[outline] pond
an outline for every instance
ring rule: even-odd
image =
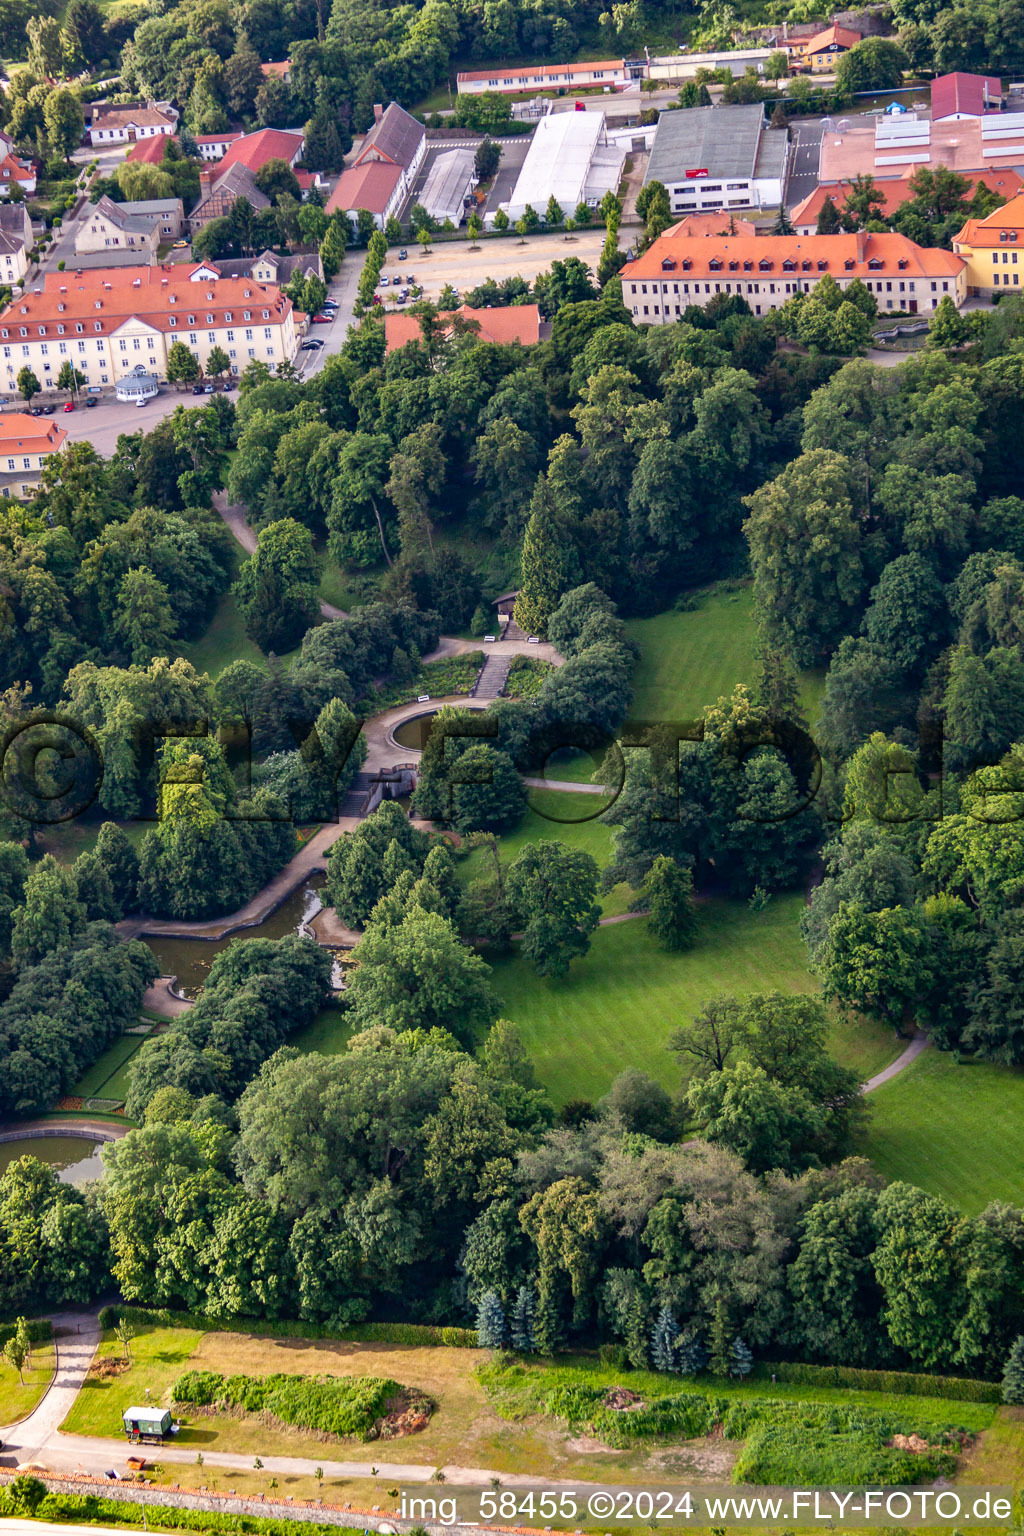
[[[392,733],[396,743],[406,748],[423,752],[432,730],[432,724],[437,712],[430,711],[409,718],[401,722]]]
[[[64,1136],[48,1136],[32,1137],[27,1136],[6,1142],[0,1142],[0,1174],[20,1157],[31,1156],[56,1168],[63,1183],[80,1184],[102,1176],[101,1143],[78,1137]]]
[[[154,936],[144,939],[152,950],[159,966],[161,975],[177,977],[180,988],[185,995],[195,998],[201,990],[216,956],[232,944],[252,939],[278,939],[293,933],[301,932],[305,923],[321,908],[320,890],[324,882],[323,875],[314,875],[259,925],[237,931],[219,940],[179,939]]]

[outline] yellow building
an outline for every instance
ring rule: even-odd
[[[983,219],[969,219],[953,241],[953,251],[965,258],[968,292],[972,295],[997,295],[1008,289],[1021,291],[1024,268],[1024,194],[1020,194]]]
[[[833,72],[840,56],[862,41],[861,33],[837,25],[833,25],[799,45],[799,51],[793,60],[797,66],[815,73]]]

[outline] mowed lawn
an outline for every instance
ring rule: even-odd
[[[957,1065],[949,1054],[931,1049],[890,1082],[871,1095],[872,1115],[865,1151],[888,1178],[906,1180],[973,1215],[993,1200],[1024,1204],[1024,1073],[988,1064]]]
[[[816,991],[797,924],[803,899],[799,894],[776,898],[764,912],[751,912],[745,904],[716,899],[701,903],[698,940],[692,949],[674,955],[659,948],[642,918],[602,927],[594,934],[590,951],[561,979],[540,978],[520,956],[494,960],[493,983],[501,1001],[502,1013],[517,1024],[542,1082],[559,1105],[572,1098],[599,1099],[619,1072],[640,1068],[672,1090],[680,1085],[678,1059],[666,1049],[669,1035],[713,996],[775,990],[793,993]],[[832,1044],[837,1057],[866,1076],[892,1060],[897,1048],[890,1033],[861,1023],[838,1025]]]
[[[0,1427],[13,1424],[30,1414],[43,1396],[52,1378],[56,1363],[55,1347],[49,1342],[32,1345],[30,1362],[23,1367],[23,1382],[14,1367],[5,1360],[0,1359]]]
[[[708,593],[694,610],[669,611],[647,619],[629,620],[626,633],[640,647],[640,659],[634,678],[635,700],[630,714],[637,720],[688,721],[698,719],[707,706],[730,693],[739,682],[752,686],[757,678],[757,628],[751,585],[736,591],[715,590]],[[802,703],[812,723],[819,712],[824,675],[810,671],[801,676]]]

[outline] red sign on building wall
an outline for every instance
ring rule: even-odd
[[[687,179],[695,179],[709,176],[709,170],[706,168],[695,168],[685,170],[685,175]]]

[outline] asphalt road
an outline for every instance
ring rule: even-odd
[[[822,119],[795,120],[791,127],[791,143],[790,168],[786,186],[785,203],[788,208],[794,207],[816,189],[818,169],[824,123]]]

